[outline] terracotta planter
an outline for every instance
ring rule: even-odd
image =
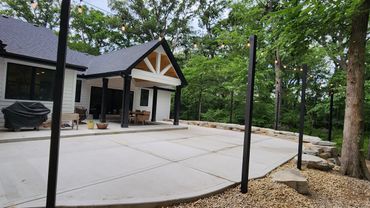
[[[100,129],[107,129],[108,125],[108,123],[96,123],[97,128]]]

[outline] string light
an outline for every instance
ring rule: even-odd
[[[79,5],[78,8],[78,13],[81,13],[79,14],[83,13],[83,9],[81,5]]]
[[[32,9],[36,9],[38,5],[37,1],[31,0],[31,7]]]
[[[126,29],[125,25],[122,25],[121,27],[121,31],[124,32],[126,31]]]
[[[275,60],[275,64],[279,63],[278,62],[278,60]]]
[[[160,35],[158,39],[160,42],[162,39],[162,37]]]
[[[194,48],[198,48],[198,46],[195,42],[193,45]]]
[[[285,65],[282,67],[286,69],[288,67]]]
[[[82,0],[80,0],[80,2],[78,6],[78,13],[81,13],[79,14],[83,13],[83,9],[81,3],[82,5]]]
[[[300,71],[303,71],[303,68],[301,68]]]
[[[295,71],[298,69],[294,68],[294,72]]]
[[[225,44],[223,42],[220,47],[223,48],[225,47]]]
[[[250,47],[250,43],[248,41],[247,45],[248,49]],[[261,54],[262,54],[262,53],[261,52]]]

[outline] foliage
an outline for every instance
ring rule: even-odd
[[[240,0],[236,1],[226,0],[179,0],[175,1],[161,0],[110,0],[110,6],[115,14],[109,15],[84,5],[82,13],[78,13],[76,5],[72,8],[71,21],[70,48],[96,55],[101,53],[163,37],[168,40],[189,83],[183,91],[181,118],[225,122],[244,124],[245,99],[249,50],[248,45],[248,37],[253,34],[257,35],[258,41],[256,79],[255,84],[254,125],[268,127],[272,127],[274,120],[275,85],[274,80],[275,74],[274,70],[275,52],[279,52],[283,66],[282,71],[282,128],[293,131],[297,129],[298,122],[301,82],[300,68],[304,62],[309,66],[307,93],[306,132],[323,136],[327,135],[329,107],[329,91],[334,90],[334,106],[333,121],[335,129],[334,137],[340,141],[343,126],[346,92],[346,76],[351,17],[356,12],[355,8],[364,0],[327,1],[308,0],[304,1],[294,0]],[[12,0],[5,0],[0,3],[0,13],[19,18],[32,23],[45,26],[57,32],[59,6],[59,1],[38,0],[38,6],[35,10],[31,9],[28,1]],[[364,123],[366,130],[370,129],[370,49],[368,45],[367,52],[365,83]],[[126,30],[120,31],[123,24]]]
[[[60,4],[58,0],[37,0],[38,6],[34,9],[32,9],[29,1],[23,0],[4,0],[0,2],[0,13],[5,15],[19,18],[30,23],[31,23],[49,28],[53,30],[58,26],[59,18],[59,13]]]

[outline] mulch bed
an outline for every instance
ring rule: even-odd
[[[326,172],[310,169],[304,169],[301,174],[307,177],[309,185],[310,195],[302,195],[298,193],[293,189],[285,185],[276,183],[271,180],[270,176],[260,179],[250,181],[249,186],[249,192],[246,194],[240,194],[240,186],[229,189],[222,193],[190,203],[188,203],[172,206],[178,208],[185,208],[230,207],[285,207],[290,208],[297,207],[357,207],[361,208],[370,207],[370,181],[365,181],[340,175],[337,170]],[[277,169],[278,170],[295,167],[295,163],[292,161]]]

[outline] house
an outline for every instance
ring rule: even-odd
[[[77,105],[87,108],[89,114],[104,121],[107,117],[120,119],[122,127],[128,127],[129,111],[143,110],[150,111],[150,119],[153,121],[166,119],[170,118],[171,96],[175,92],[174,113],[174,124],[178,124],[181,90],[187,84],[186,80],[171,51],[165,39],[149,42],[98,56],[94,56],[67,49],[66,68],[65,74],[62,113],[72,113]],[[53,89],[57,51],[57,44],[58,38],[51,30],[31,24],[6,16],[0,16],[0,108],[6,107],[17,101],[35,101],[43,103],[48,108],[52,109]],[[0,113],[0,123],[4,123],[3,113]]]

